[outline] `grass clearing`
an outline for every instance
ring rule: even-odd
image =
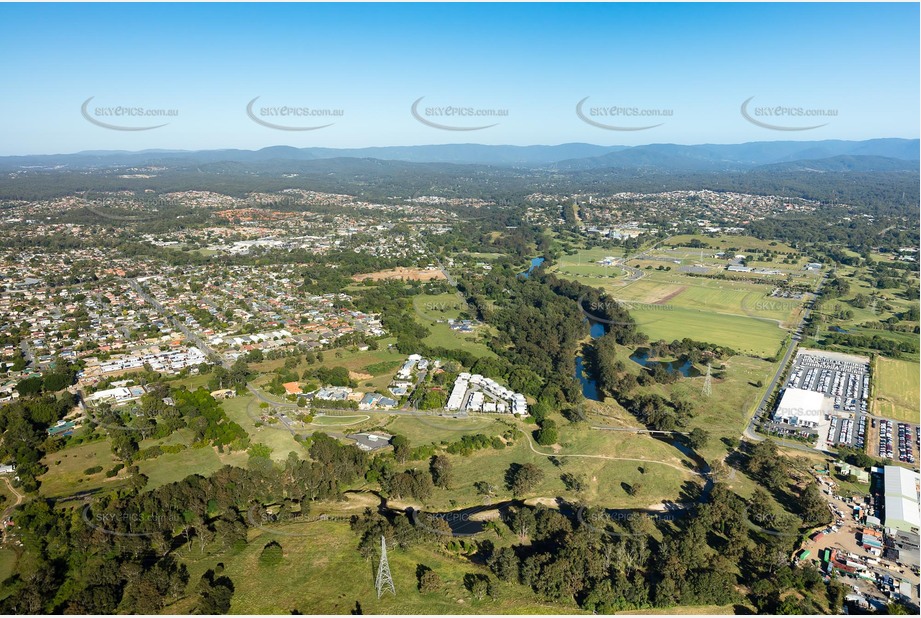
[[[877,356],[874,367],[875,385],[874,413],[880,416],[914,423],[918,423],[918,412],[921,406],[921,365],[916,361],[895,360]]]
[[[294,438],[291,434],[280,425],[272,426],[264,425],[257,427],[256,422],[259,417],[260,408],[258,406],[259,401],[252,395],[237,397],[223,401],[222,406],[230,419],[240,425],[249,435],[251,442],[263,444],[269,447],[272,451],[272,459],[276,461],[282,461],[286,459],[289,452],[303,453],[303,448]]]
[[[777,352],[787,333],[774,322],[743,316],[717,314],[705,311],[681,308],[673,308],[669,310],[642,312],[636,318],[639,330],[647,334],[651,341],[664,340],[669,342],[689,338],[729,347],[743,353],[763,357],[771,357]]]
[[[359,415],[355,416],[315,416],[313,422],[309,424],[324,427],[345,427],[357,425],[369,420],[373,417],[369,415]]]
[[[378,599],[374,587],[377,559],[364,559],[357,550],[358,538],[346,522],[318,521],[285,526],[284,532],[298,536],[273,535],[270,528],[250,531],[249,544],[237,554],[222,554],[186,560],[191,575],[187,598],[164,609],[170,613],[188,613],[194,605],[194,588],[203,572],[221,562],[225,564],[224,574],[233,581],[235,588],[230,614],[289,614],[295,611],[304,614],[348,614],[359,607],[364,614],[427,614],[431,615],[513,613],[583,613],[573,604],[545,604],[535,599],[532,591],[525,586],[493,580],[498,589],[497,600],[476,601],[464,587],[463,578],[466,573],[490,574],[484,567],[447,553],[439,544],[423,544],[404,549],[388,546],[388,558],[397,595],[386,594]],[[444,585],[440,591],[424,594],[418,592],[416,571],[419,564],[429,567],[442,578]],[[270,567],[260,564],[259,557],[262,548],[273,539],[282,545],[284,557],[280,564]]]
[[[189,448],[177,453],[165,453],[156,458],[138,462],[139,470],[149,478],[146,489],[150,490],[166,484],[181,480],[190,475],[197,474],[204,476],[209,476],[225,465],[245,466],[248,456],[245,452],[226,452],[220,455],[214,447],[206,446],[198,448]]]
[[[120,478],[107,478],[104,473],[113,467],[117,461],[111,451],[110,440],[104,439],[70,447],[47,455],[43,460],[49,471],[37,479],[42,483],[39,492],[43,497],[62,497],[81,492],[97,490],[104,487],[116,487],[124,481]],[[100,465],[102,471],[88,476],[83,471]]]
[[[16,551],[3,548],[5,549],[0,549],[0,582],[4,581],[13,574],[18,557]]]

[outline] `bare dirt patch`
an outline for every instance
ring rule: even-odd
[[[370,279],[374,281],[388,279],[416,280],[423,281],[440,280],[447,279],[441,270],[433,268],[429,269],[423,269],[399,267],[393,269],[355,275],[351,278],[357,282]]]
[[[681,287],[661,298],[655,301],[654,304],[658,305],[662,305],[684,292],[686,290],[686,286],[681,286]]]

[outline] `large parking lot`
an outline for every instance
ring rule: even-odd
[[[868,411],[870,388],[870,366],[868,358],[837,353],[802,349],[795,358],[786,386],[816,392],[821,392],[832,401],[831,414],[827,416],[828,424],[820,423],[820,442],[829,446],[844,445],[861,450],[866,449],[869,420]]]
[[[823,393],[834,401],[834,411],[867,414],[868,408],[870,370],[869,359],[859,357],[833,353],[802,350],[796,358],[786,386]]]
[[[881,458],[894,460],[897,453],[898,460],[905,463],[914,464],[916,460],[915,454],[921,443],[921,429],[918,425],[913,426],[907,423],[883,419],[878,421],[879,425],[879,434],[876,452],[877,456]]]

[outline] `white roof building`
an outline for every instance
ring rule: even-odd
[[[830,401],[823,393],[795,388],[786,388],[780,402],[773,416],[773,420],[796,426],[809,427],[817,427],[828,411]]]
[[[886,528],[891,528],[904,532],[918,534],[921,529],[921,487],[921,474],[899,466],[885,466],[884,471],[885,523]]]

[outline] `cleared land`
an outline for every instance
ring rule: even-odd
[[[70,447],[47,455],[43,460],[49,471],[37,479],[42,483],[39,492],[44,497],[60,497],[82,492],[98,490],[103,487],[117,487],[123,480],[118,477],[106,478],[105,472],[113,467],[117,461],[112,453],[109,440],[105,439]],[[83,471],[101,465],[102,471],[88,475]]]
[[[392,269],[379,271],[371,273],[353,275],[352,279],[355,281],[362,281],[366,279],[377,280],[393,279],[426,281],[447,279],[443,272],[437,269],[424,269],[399,267]]]
[[[229,399],[222,402],[222,406],[229,418],[240,425],[249,435],[251,442],[263,444],[269,447],[272,451],[272,460],[281,461],[286,459],[289,452],[303,453],[303,447],[295,440],[293,436],[280,425],[269,426],[265,425],[257,427],[256,423],[262,410],[258,407],[258,400],[250,395]]]
[[[464,350],[480,357],[497,357],[485,344],[479,342],[480,335],[488,326],[481,324],[475,327],[474,332],[466,333],[452,330],[446,322],[449,319],[457,319],[467,308],[457,295],[450,293],[434,295],[425,294],[414,296],[413,301],[414,311],[417,322],[429,329],[430,334],[422,340],[428,346]]]
[[[530,443],[524,435],[511,446],[501,449],[486,448],[465,456],[448,454],[453,467],[453,480],[449,491],[437,490],[423,507],[451,509],[454,505],[476,505],[484,501],[473,484],[483,480],[495,488],[494,501],[512,498],[504,477],[512,464],[534,463],[544,471],[544,480],[524,497],[553,499],[557,497],[615,508],[645,508],[667,501],[681,501],[683,484],[698,478],[693,472],[693,463],[671,445],[644,435],[594,430],[587,423],[572,424],[558,418],[560,425],[560,444],[547,448]],[[482,419],[456,420],[447,418],[427,419],[400,417],[387,424],[387,430],[406,435],[413,446],[459,440],[465,433],[482,433],[489,436],[499,435],[509,427],[506,423]],[[586,487],[583,492],[574,492],[565,487],[560,477],[567,472],[584,476]],[[508,420],[528,435],[535,430],[535,425]],[[407,462],[407,468],[418,467],[426,462]]]
[[[893,419],[917,423],[921,400],[921,366],[918,362],[888,359],[881,357],[877,357],[874,370],[876,383],[875,394],[875,414],[881,416]]]
[[[671,341],[686,338],[713,343],[732,348],[738,351],[763,357],[771,357],[776,353],[786,334],[775,322],[733,315],[723,315],[705,311],[681,308],[674,308],[667,311],[658,311],[650,312],[648,317],[643,314],[636,318],[639,330],[647,334],[652,341],[662,340]]]

